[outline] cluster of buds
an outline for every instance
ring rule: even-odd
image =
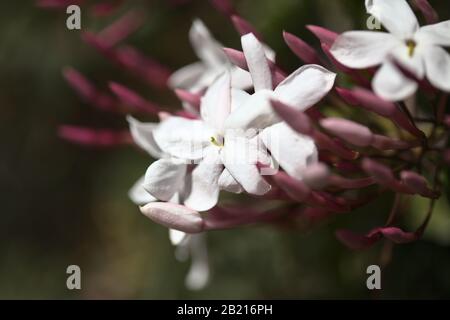
[[[242,50],[222,47],[199,20],[195,21],[189,35],[200,62],[185,67],[173,73],[163,65],[134,48],[123,44],[127,36],[136,30],[145,19],[133,10],[99,33],[83,33],[83,39],[107,58],[159,90],[172,90],[184,107],[178,111],[161,107],[121,84],[110,82],[110,92],[102,92],[76,70],[69,68],[64,71],[64,77],[85,101],[106,112],[129,113],[159,118],[160,123],[142,123],[129,116],[130,130],[118,131],[62,125],[59,134],[68,140],[86,145],[108,147],[134,143],[157,159],[131,190],[130,196],[140,207],[142,213],[154,221],[169,228],[172,242],[195,259],[186,283],[192,288],[202,287],[208,279],[207,255],[202,241],[204,232],[258,223],[275,224],[294,224],[300,219],[313,223],[327,219],[332,215],[350,212],[378,199],[385,192],[394,192],[395,201],[384,225],[375,227],[364,235],[347,230],[336,230],[337,238],[351,249],[370,247],[382,238],[394,243],[409,243],[421,237],[432,215],[434,202],[440,197],[441,171],[450,161],[450,152],[447,148],[450,119],[446,115],[447,97],[450,90],[450,56],[441,46],[450,46],[450,21],[438,23],[437,14],[426,0],[417,0],[413,3],[429,24],[420,28],[416,16],[406,0],[366,0],[366,11],[379,19],[388,32],[353,31],[339,34],[318,26],[306,26],[320,41],[321,51],[291,33],[283,32],[285,43],[305,65],[289,74],[275,62],[275,54],[251,24],[240,16],[228,0],[213,0],[212,4],[229,18],[241,37]],[[430,199],[430,207],[417,231],[403,231],[396,223],[402,195],[415,195]],[[238,137],[249,147],[256,140],[264,142],[263,155],[251,163],[233,163],[230,159],[232,145],[240,150],[234,136],[225,132],[226,128],[257,129],[260,133]],[[249,200],[225,206],[218,203],[219,191],[246,192]],[[199,135],[189,139],[200,127],[207,128],[211,145],[206,145]],[[279,148],[272,148],[267,137],[272,134],[279,140]],[[264,203],[279,199],[275,208]],[[423,100],[430,106],[429,110],[421,106]],[[271,170],[276,162],[282,170]],[[189,145],[194,139],[198,145]]]

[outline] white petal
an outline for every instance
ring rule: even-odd
[[[242,186],[241,186],[231,174],[228,169],[225,168],[220,176],[218,181],[220,189],[223,190],[233,193],[241,193],[243,190]]]
[[[231,110],[231,80],[229,72],[226,72],[213,82],[213,84],[208,89],[202,99],[200,108],[202,119],[210,126],[215,129],[218,134],[223,134],[225,120]]]
[[[426,49],[424,53],[425,59],[425,64],[427,77],[431,84],[437,88],[444,91],[450,91],[450,56],[442,47],[433,46]]]
[[[273,91],[266,90],[262,90],[255,93],[248,98],[246,100],[242,105],[232,111],[226,120],[225,125],[226,130],[235,130],[262,129],[279,121],[279,119],[272,109],[270,101],[271,98],[275,98],[275,95]]]
[[[225,54],[222,49],[223,46],[213,38],[209,31],[202,21],[196,19],[193,23],[189,33],[189,37],[193,48],[199,58],[205,63],[209,66],[221,66],[227,63],[227,59]]]
[[[203,158],[204,149],[210,145],[210,138],[214,133],[211,129],[204,125],[203,121],[199,120],[194,120],[173,116],[163,121],[154,131],[154,138],[156,142],[164,152],[172,156],[182,159],[194,160]]]
[[[240,89],[245,90],[251,88],[253,83],[252,80],[251,76],[249,72],[240,68],[234,66],[230,68],[231,76],[231,84],[232,88]]]
[[[251,141],[243,137],[236,138],[226,137],[226,143],[221,153],[222,160],[226,168],[236,180],[243,187],[246,192],[257,195],[262,195],[268,192],[271,187],[262,177],[256,165],[259,157],[258,147]]]
[[[130,199],[136,204],[139,205],[144,205],[150,202],[156,201],[157,199],[148,193],[144,188],[145,176],[143,176],[135,183],[131,189],[130,189],[128,194]]]
[[[419,25],[416,17],[406,0],[366,0],[366,6],[367,12],[379,20],[387,30],[398,37],[405,39],[411,38],[419,28]]]
[[[243,50],[252,79],[255,91],[266,89],[271,90],[273,89],[272,84],[272,78],[270,68],[265,54],[263,45],[259,41],[251,32],[241,37],[241,41]]]
[[[237,89],[232,89],[231,94],[231,111],[232,111],[241,106],[250,98],[250,94],[245,91]]]
[[[336,75],[328,70],[318,65],[305,65],[296,70],[278,85],[274,92],[278,100],[294,107],[299,110],[304,110],[312,106],[321,100],[333,87]]]
[[[344,33],[337,38],[332,47],[331,50],[332,55],[342,64],[350,68],[358,69],[369,68],[381,64],[392,49],[402,44],[402,42],[391,34],[383,32],[361,31],[350,31]]]
[[[387,61],[381,67],[377,72],[373,79],[372,84],[374,90],[376,94],[385,99],[391,101],[397,101],[404,100],[414,94],[418,87],[417,83],[411,80],[402,74],[391,62]]]
[[[129,123],[130,129],[131,134],[135,143],[140,147],[149,153],[152,157],[156,158],[160,158],[163,154],[161,150],[154,139],[153,132],[159,124],[155,123],[143,123],[130,116],[126,116]]]
[[[200,62],[195,62],[197,63],[190,64],[178,70],[171,74],[170,78],[168,80],[168,85],[172,88],[176,88],[191,89],[196,86],[197,83],[200,78],[207,70],[207,68],[204,63]]]
[[[425,70],[423,55],[424,47],[418,44],[414,50],[412,57],[410,54],[410,50],[407,45],[402,45],[397,47],[393,50],[391,54],[393,58],[405,68],[411,72],[420,79],[424,78]]]
[[[417,42],[423,42],[435,45],[446,46],[450,46],[450,20],[431,25],[428,25],[420,28],[416,35]]]
[[[207,247],[206,246],[206,242],[203,234],[196,234],[191,236],[189,240],[189,244],[191,256],[191,266],[189,271],[186,277],[186,285],[188,289],[193,290],[200,290],[204,288],[207,284],[209,280],[210,273],[209,268]]]
[[[145,177],[144,188],[146,190],[153,196],[158,199],[164,201],[168,201],[183,187],[186,174],[186,165],[175,160],[171,159],[161,159],[152,163],[147,170]]]
[[[223,169],[217,149],[209,149],[209,151],[204,158],[193,170],[190,176],[190,181],[187,182],[186,189],[187,194],[184,200],[184,204],[188,207],[198,211],[207,211],[217,204],[219,196],[219,187],[218,183],[219,177]]]
[[[173,245],[177,246],[183,244],[184,241],[188,238],[188,234],[187,234],[184,232],[177,230],[173,229],[169,229],[169,238],[172,244]]]
[[[278,123],[264,130],[261,134],[261,139],[270,151],[272,156],[289,175],[299,180],[301,180],[306,167],[318,161],[318,153],[314,142],[310,137],[302,135],[294,131],[285,123]]]

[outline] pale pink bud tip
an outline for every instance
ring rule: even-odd
[[[364,126],[349,120],[336,118],[325,118],[320,121],[321,126],[330,132],[342,139],[354,145],[362,147],[366,147],[370,145],[373,139],[373,134],[368,128]]]
[[[271,103],[274,110],[281,118],[285,120],[290,127],[294,130],[302,134],[308,135],[312,133],[314,129],[312,124],[308,116],[303,112],[295,109],[277,100],[271,100]]]
[[[175,89],[175,93],[180,100],[188,103],[194,106],[200,106],[201,96],[201,95],[184,90],[180,89]]]
[[[301,39],[290,33],[283,30],[283,37],[286,43],[296,56],[306,63],[311,64],[315,64],[319,63],[319,59],[316,51],[308,44]]]
[[[247,62],[244,55],[241,51],[235,49],[229,48],[223,48],[224,52],[230,61],[232,63],[240,68],[244,70],[248,70],[248,67]]]
[[[167,227],[173,229],[188,233],[198,233],[203,231],[203,218],[198,212],[182,205],[165,202],[152,202],[140,208],[141,212],[147,217],[157,223]]]
[[[332,31],[322,27],[313,25],[306,25],[307,29],[311,31],[321,42],[322,43],[327,45],[330,47],[332,46],[338,36],[338,34]]]
[[[241,36],[245,35],[249,33],[253,33],[258,40],[262,41],[262,37],[250,23],[241,17],[237,15],[233,15],[231,18],[233,24],[235,28]]]
[[[437,194],[430,189],[427,184],[427,180],[422,176],[415,172],[411,171],[402,171],[400,176],[402,181],[405,185],[407,187],[413,191],[414,192],[423,196],[433,198],[437,196]]]
[[[321,189],[328,185],[330,174],[330,170],[325,164],[321,163],[316,163],[307,167],[303,175],[303,180],[305,184],[313,189]]]

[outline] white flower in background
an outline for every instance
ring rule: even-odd
[[[332,89],[336,75],[322,67],[317,65],[306,65],[299,68],[273,89],[272,77],[265,53],[262,45],[253,34],[248,34],[241,37],[243,50],[253,82],[255,90],[253,95],[245,97],[245,101],[226,119],[225,126],[230,129],[236,128],[262,130],[259,137],[270,151],[273,158],[288,174],[298,179],[302,179],[302,173],[307,166],[317,161],[317,150],[314,142],[310,137],[294,132],[286,123],[281,122],[273,110],[270,100],[278,100],[299,110],[304,111],[318,102]]]
[[[450,46],[450,20],[436,24],[420,27],[416,17],[406,0],[366,0],[366,8],[369,14],[377,18],[390,33],[367,31],[354,31],[346,32],[339,36],[331,49],[332,54],[339,62],[348,67],[358,69],[373,67],[381,64],[381,68],[377,72],[373,80],[373,89],[380,96],[388,100],[395,101],[403,100],[414,94],[418,86],[416,82],[406,77],[393,63],[392,58],[421,80],[425,77],[437,88],[444,91],[450,91],[450,55],[441,47]]]
[[[173,73],[169,80],[169,85],[173,88],[178,88],[185,89],[192,92],[198,92],[210,86],[215,79],[226,71],[229,71],[231,75],[232,87],[242,89],[250,88],[252,84],[251,78],[248,72],[241,69],[231,64],[224,52],[221,44],[213,38],[203,22],[199,20],[195,20],[190,30],[189,35],[191,44],[196,54],[200,61],[186,66]],[[275,53],[267,47],[266,49],[267,55],[271,60],[275,60]]]

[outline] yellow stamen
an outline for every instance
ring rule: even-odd
[[[417,45],[415,41],[411,40],[409,40],[406,42],[408,49],[408,53],[409,57],[413,57],[416,46]]]
[[[218,147],[223,147],[224,145],[218,142],[216,138],[214,137],[210,137],[210,140],[212,144]]]

